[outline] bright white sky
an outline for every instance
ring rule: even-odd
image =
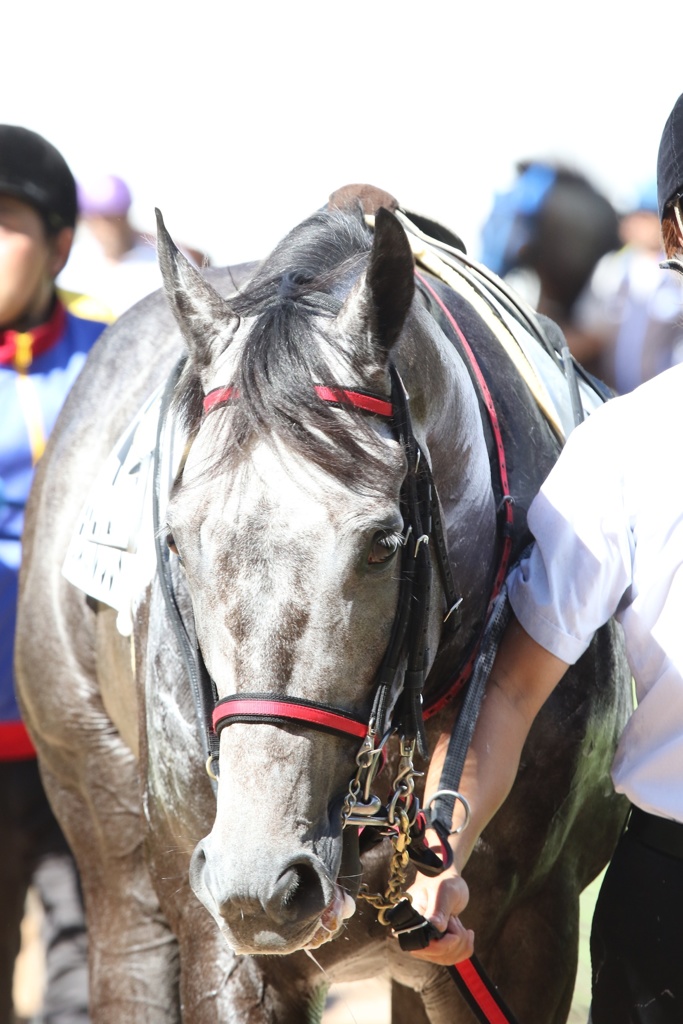
[[[261,257],[298,221],[323,204],[332,190],[351,182],[369,182],[392,192],[404,206],[443,221],[461,234],[473,256],[478,254],[478,234],[495,192],[511,181],[515,162],[526,157],[560,157],[587,173],[620,206],[655,172],[658,143],[664,123],[683,85],[677,42],[681,30],[672,4],[578,0],[558,6],[541,1],[459,0],[344,0],[340,3],[244,0],[122,0],[106,5],[87,0],[36,0],[5,5],[0,66],[0,121],[24,125],[42,133],[62,151],[77,177],[94,172],[115,172],[126,178],[134,194],[133,218],[141,229],[152,230],[157,205],[176,239],[204,249],[217,265]]]

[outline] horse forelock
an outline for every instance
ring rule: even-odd
[[[210,473],[220,473],[241,458],[253,440],[271,437],[284,440],[290,448],[332,474],[354,490],[378,491],[386,452],[366,414],[349,408],[344,416],[317,396],[313,384],[356,386],[368,376],[367,348],[359,337],[357,345],[334,346],[332,322],[350,288],[363,270],[373,239],[361,216],[338,210],[322,210],[303,222],[281,241],[243,290],[230,300],[231,307],[249,327],[225,385],[233,388],[239,399],[211,415],[223,417],[214,458],[207,468]],[[188,362],[177,391],[176,407],[191,437],[198,431],[203,413],[203,392],[197,370]]]

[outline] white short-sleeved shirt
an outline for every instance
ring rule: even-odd
[[[508,584],[511,605],[519,621],[533,639],[563,661],[574,663],[586,649],[596,629],[614,615],[623,626],[628,659],[635,681],[638,705],[622,733],[611,772],[615,788],[644,810],[683,822],[683,365],[672,368],[627,395],[608,401],[571,434],[561,456],[529,509],[528,522],[536,540],[531,556],[511,572]]]

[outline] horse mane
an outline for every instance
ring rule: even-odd
[[[225,417],[215,459],[207,470],[215,474],[236,463],[254,439],[281,438],[295,451],[357,491],[376,492],[379,482],[378,471],[386,464],[386,455],[366,415],[349,407],[349,416],[341,417],[332,405],[319,399],[312,385],[319,383],[342,387],[367,378],[367,350],[363,351],[361,339],[357,348],[334,351],[335,370],[326,358],[319,327],[319,317],[331,319],[338,313],[349,287],[363,269],[373,242],[360,208],[355,212],[321,209],[292,230],[273,250],[243,289],[229,300],[232,310],[243,319],[254,318],[231,379],[224,382],[239,396]],[[189,360],[177,386],[175,408],[191,438],[198,431],[203,415],[203,391],[197,371]],[[340,372],[349,376],[339,380]]]

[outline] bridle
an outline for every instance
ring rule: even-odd
[[[414,751],[427,756],[424,722],[448,704],[461,690],[472,674],[484,628],[465,654],[462,665],[444,689],[423,702],[424,683],[429,661],[427,641],[433,573],[432,549],[435,555],[445,601],[444,628],[455,632],[461,621],[461,599],[457,594],[451,572],[437,491],[428,461],[414,436],[406,392],[396,367],[390,363],[391,394],[387,397],[359,388],[325,384],[312,385],[320,401],[385,419],[405,454],[407,467],[399,498],[405,527],[398,601],[389,641],[375,681],[373,701],[368,719],[327,704],[264,692],[242,693],[220,699],[196,643],[191,639],[176,602],[168,551],[160,539],[158,471],[154,489],[155,530],[160,585],[188,673],[200,722],[208,775],[216,783],[221,730],[236,722],[285,724],[296,723],[363,741],[356,757],[357,770],[344,803],[344,825],[394,827],[397,809],[407,810],[413,826],[420,808],[413,794],[415,771],[413,764]],[[439,309],[461,351],[487,412],[497,453],[503,518],[501,551],[489,607],[489,613],[508,569],[512,545],[513,514],[501,428],[486,381],[472,350],[454,316],[422,274],[416,273],[420,289]],[[401,761],[394,790],[385,808],[370,790],[385,752],[386,739],[395,732],[400,738]],[[230,386],[212,388],[203,399],[204,416],[212,415],[239,399],[239,394]],[[157,471],[165,418],[184,360],[180,361],[169,379],[162,402],[157,442]],[[441,836],[444,853],[448,857],[446,837]],[[329,295],[319,298],[329,303]]]
[[[230,696],[217,701],[212,716],[212,728],[216,735],[233,722],[301,722],[339,734],[374,738],[395,729],[406,742],[415,743],[422,754],[427,755],[421,703],[428,662],[427,638],[432,577],[431,540],[434,547],[447,607],[444,620],[456,626],[461,599],[457,596],[448,559],[437,494],[429,464],[414,436],[405,389],[395,367],[390,364],[391,398],[358,389],[315,384],[315,392],[321,400],[340,407],[351,407],[387,420],[406,457],[407,469],[401,490],[400,502],[405,528],[402,551],[398,604],[389,642],[375,682],[373,704],[368,722],[341,709],[317,702],[253,693]],[[222,387],[211,390],[204,399],[205,416],[239,398],[231,387]],[[391,696],[402,660],[406,666],[396,707],[389,712]]]
[[[444,624],[450,630],[458,629],[462,599],[456,593],[450,566],[437,491],[428,462],[413,433],[408,398],[396,367],[390,363],[391,397],[356,389],[324,384],[313,385],[318,398],[341,408],[348,407],[386,419],[405,454],[407,467],[399,500],[405,526],[398,601],[389,642],[378,672],[369,720],[320,702],[262,693],[241,693],[220,699],[196,644],[192,644],[175,599],[167,549],[159,542],[159,451],[165,415],[184,360],[177,365],[166,386],[158,428],[153,502],[160,585],[188,672],[199,719],[204,723],[203,739],[207,771],[215,786],[221,730],[236,722],[283,724],[296,723],[363,741],[356,755],[356,771],[342,805],[342,825],[361,828],[364,835],[392,837],[393,851],[386,893],[373,895],[362,885],[359,894],[377,910],[379,922],[393,928],[403,949],[421,948],[433,933],[428,921],[410,907],[404,890],[410,857],[424,874],[438,874],[453,861],[447,829],[436,816],[432,822],[441,842],[440,858],[424,842],[427,819],[413,790],[418,773],[413,762],[415,750],[427,756],[424,720],[441,710],[463,687],[473,671],[495,601],[503,585],[511,557],[514,520],[501,427],[488,386],[472,350],[453,315],[432,286],[417,272],[418,282],[444,315],[467,363],[488,415],[497,454],[503,523],[501,553],[484,625],[458,672],[444,690],[423,707],[423,691],[429,660],[427,645],[433,570],[431,548],[435,553],[445,601]],[[476,956],[447,970],[478,1019],[487,1024],[516,1024]],[[385,743],[394,732],[399,734],[400,756],[391,794],[384,805],[371,787],[385,756]],[[240,398],[234,389],[228,386],[212,389],[203,400],[205,417]],[[467,822],[470,808],[458,792],[450,789],[439,796],[462,800]],[[404,667],[396,702],[390,703],[402,662]]]

